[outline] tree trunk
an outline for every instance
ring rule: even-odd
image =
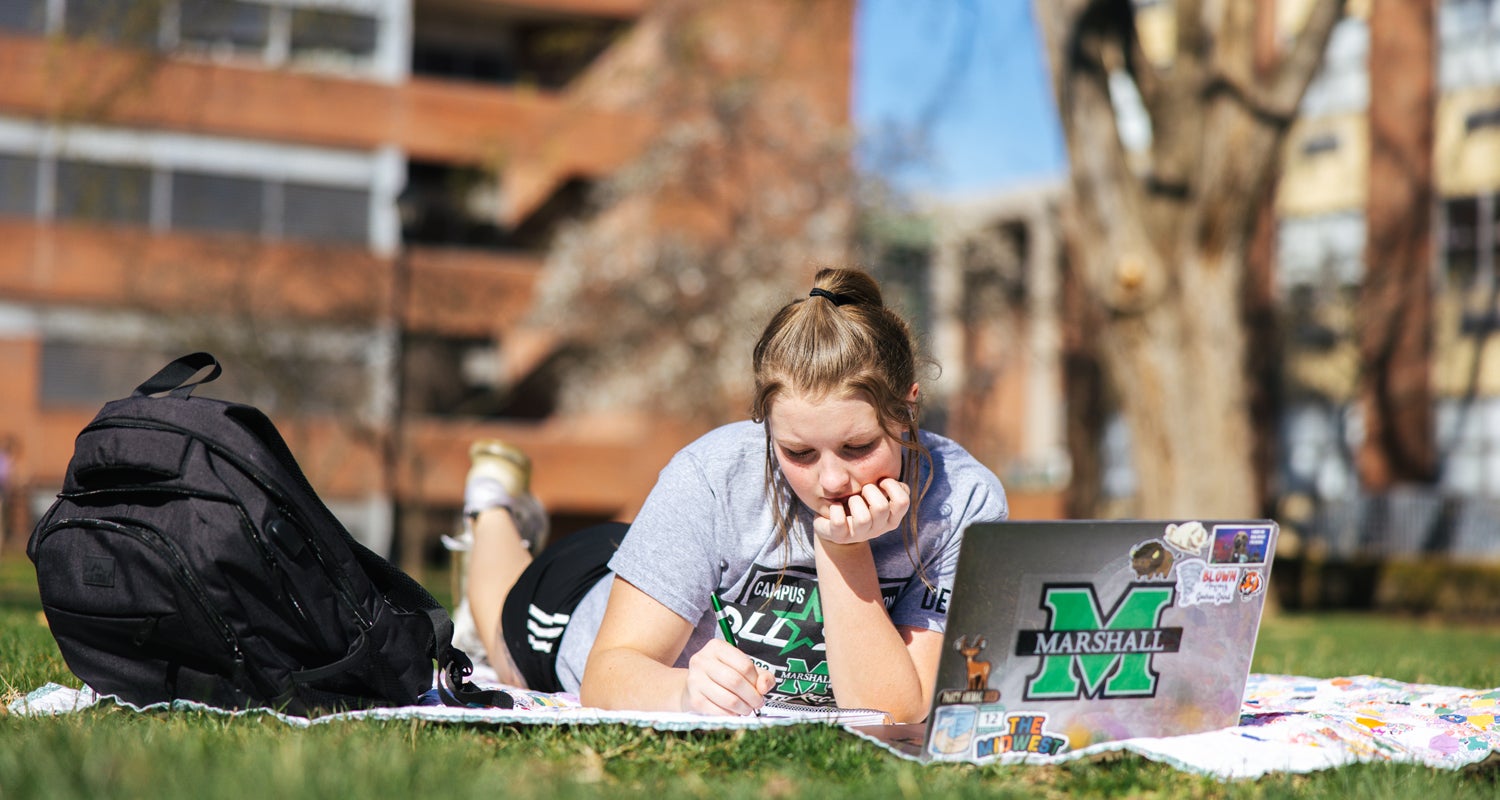
[[[1246,275],[1241,310],[1247,338],[1246,371],[1249,384],[1252,455],[1258,516],[1277,517],[1276,477],[1279,448],[1279,424],[1283,409],[1281,365],[1285,356],[1276,291],[1277,222],[1275,196],[1280,173],[1272,172],[1266,193],[1257,211],[1246,259]],[[1280,58],[1275,20],[1277,0],[1256,0],[1253,66],[1258,78],[1265,79],[1273,75]]]
[[[1431,236],[1435,91],[1434,10],[1433,0],[1374,0],[1370,20],[1369,78],[1372,88],[1368,114],[1371,148],[1367,210],[1366,272],[1357,312],[1361,367],[1360,397],[1365,433],[1357,458],[1358,473],[1366,490],[1379,492],[1398,482],[1433,483],[1438,471],[1430,374],[1432,335]]]
[[[1279,451],[1278,426],[1283,410],[1281,365],[1285,356],[1275,290],[1275,257],[1276,225],[1274,197],[1268,193],[1259,210],[1246,261],[1245,285],[1240,309],[1248,342],[1245,367],[1248,378],[1249,407],[1252,435],[1252,463],[1254,471],[1257,515],[1269,517],[1276,515],[1275,479]]]
[[[1257,514],[1248,392],[1242,366],[1245,350],[1243,332],[1237,316],[1243,266],[1228,253],[1213,261],[1187,253],[1178,263],[1182,287],[1144,313],[1113,318],[1102,341],[1104,362],[1132,437],[1138,483],[1138,515],[1151,518],[1246,517]]]
[[[1079,234],[1071,249],[1090,301],[1103,311],[1105,323],[1099,346],[1107,378],[1131,432],[1138,485],[1135,515],[1159,518],[1249,517],[1258,513],[1241,308],[1247,247],[1284,138],[1343,5],[1335,0],[1319,1],[1281,64],[1268,76],[1255,71],[1254,4],[1210,4],[1180,0],[1173,6],[1177,40],[1168,65],[1149,63],[1136,32],[1133,4],[1127,0],[1038,0],[1035,6],[1044,33],[1069,152]],[[1129,76],[1153,128],[1149,152],[1127,154],[1118,135],[1110,76]]]
[[[1075,211],[1065,203],[1061,213],[1064,257],[1061,261],[1061,346],[1063,362],[1064,401],[1066,405],[1066,440],[1071,468],[1070,479],[1065,499],[1065,513],[1069,518],[1087,519],[1099,516],[1103,498],[1103,467],[1101,455],[1101,442],[1111,406],[1098,349],[1104,322],[1088,297],[1076,266],[1080,258],[1073,252],[1074,244],[1083,238],[1073,233]]]

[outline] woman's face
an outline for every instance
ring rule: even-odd
[[[796,394],[784,394],[773,402],[767,418],[773,451],[781,470],[797,497],[819,516],[828,516],[830,507],[857,493],[867,484],[877,483],[884,478],[901,479],[902,447],[880,424],[873,405],[861,396],[820,398],[815,400]]]

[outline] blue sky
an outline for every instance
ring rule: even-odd
[[[974,196],[1065,174],[1066,161],[1046,67],[1029,0],[857,0],[853,116],[868,142],[861,155],[862,164],[883,173],[901,188],[914,193],[948,198]]]

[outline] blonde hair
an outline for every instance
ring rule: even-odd
[[[907,485],[913,499],[904,530],[908,552],[916,566],[917,509],[931,482],[931,469],[923,486],[916,486],[921,458],[931,463],[931,454],[918,438],[918,404],[909,397],[919,369],[917,351],[908,322],[885,305],[878,283],[865,272],[827,268],[818,270],[809,296],[786,304],[769,321],[753,351],[754,397],[750,417],[764,424],[775,401],[786,392],[813,398],[861,395],[871,402],[881,427],[907,451],[900,478]],[[798,502],[785,480],[781,479],[768,428],[766,454],[766,489],[774,507],[778,544],[789,548],[791,522]]]

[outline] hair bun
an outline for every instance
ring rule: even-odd
[[[883,296],[879,285],[872,276],[860,270],[836,268],[823,268],[818,271],[814,278],[815,289],[808,295],[827,298],[837,306],[850,305],[865,305],[884,308]]]
[[[809,293],[808,297],[820,297],[828,300],[836,306],[841,306],[853,302],[853,299],[848,296],[829,291],[825,289],[815,287]]]

